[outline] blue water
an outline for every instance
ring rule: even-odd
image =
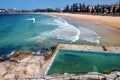
[[[55,44],[56,43],[60,42],[61,43],[73,43],[78,41],[79,40],[80,30],[73,25],[69,24],[64,18],[50,15],[40,14],[0,14],[0,55],[7,54],[11,53],[13,51],[25,49],[23,50],[38,50],[43,47],[49,47]],[[35,22],[32,21],[33,17],[35,20]],[[98,35],[93,33],[93,35],[97,36]]]
[[[89,51],[84,51],[80,50],[82,51],[70,50],[64,50],[60,49],[56,54],[55,58],[49,69],[47,73],[49,76],[49,74],[60,73],[62,74],[67,72],[68,73],[72,73],[77,74],[81,73],[94,72],[101,72],[108,71],[110,72],[116,70],[120,71],[120,64],[119,64],[120,62],[119,57],[120,59],[120,53],[106,52]]]
[[[7,54],[13,51],[21,49],[31,50],[35,50],[37,46],[41,47],[43,44],[42,44],[40,40],[36,41],[37,40],[29,40],[35,37],[40,35],[41,32],[42,34],[42,32],[54,29],[57,26],[52,25],[51,27],[51,25],[47,25],[44,20],[51,19],[53,18],[50,16],[45,15],[33,14],[0,14],[0,21],[1,19],[0,24],[0,55],[5,54]],[[32,18],[35,18],[36,22],[34,23],[30,20],[28,20]],[[46,44],[44,44],[44,46],[46,46],[47,42]]]
[[[107,43],[107,42],[111,43],[113,42],[108,42],[114,40],[118,40],[119,42],[120,38],[119,37],[115,38],[114,39],[114,36],[119,35],[120,31],[113,30],[105,27],[104,25],[98,24],[80,20],[75,20],[68,18],[64,17],[56,16],[45,14],[0,14],[0,55],[8,54],[12,52],[12,51],[21,50],[29,50],[38,51],[42,49],[43,48],[48,48],[58,43],[66,43],[73,44],[71,43],[78,44],[87,44],[98,45],[101,43],[102,45],[102,42]],[[100,28],[103,26],[104,29],[106,33],[100,31]],[[107,36],[112,32],[113,36],[113,37],[112,37]],[[95,26],[96,28],[93,27]],[[118,32],[119,32],[119,33],[115,33]],[[105,34],[100,34],[103,33]],[[120,43],[115,43],[118,44]],[[109,41],[108,40],[109,38]]]

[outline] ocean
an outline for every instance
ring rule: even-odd
[[[41,50],[43,48],[49,48],[54,45],[58,43],[77,44],[86,45],[84,44],[91,45],[99,45],[103,44],[110,45],[118,45],[120,40],[120,38],[116,37],[120,34],[120,31],[99,23],[95,22],[90,22],[82,20],[76,20],[69,18],[60,16],[56,16],[47,14],[0,14],[0,55],[5,55],[17,50],[31,50],[36,52]],[[116,42],[113,41],[118,41]],[[113,35],[110,35],[111,34]]]

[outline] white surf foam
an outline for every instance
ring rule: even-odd
[[[79,28],[81,31],[80,39],[85,40],[85,41],[99,44],[100,40],[99,42],[100,36],[97,36],[99,35],[95,32],[91,30],[86,28],[81,27]]]
[[[43,15],[47,15],[53,17],[58,17],[58,16],[50,14],[44,14],[43,12]]]
[[[53,17],[59,17],[54,15],[53,15],[49,15]]]
[[[39,51],[37,51],[36,54],[41,54],[41,52]]]
[[[47,25],[50,25],[59,26],[55,28],[55,29],[43,32],[44,33],[39,33],[41,34],[37,36],[29,39],[30,40],[40,40],[38,39],[42,40],[49,39],[63,40],[73,42],[75,42],[80,39],[88,42],[99,44],[99,40],[100,38],[97,34],[97,33],[89,29],[81,27],[79,27],[79,29],[72,25],[67,22],[67,21],[60,17],[56,17],[49,19],[43,22]]]
[[[44,41],[46,38],[47,40],[47,38],[40,35],[32,38],[30,38],[26,41],[30,41],[39,40]]]
[[[74,26],[68,23],[68,22],[61,18],[57,18],[59,19],[55,19],[54,22],[57,26],[58,24],[58,27],[56,29],[42,33],[41,35],[47,37],[48,38],[57,39],[69,41],[74,42],[79,39],[80,32],[79,29],[78,29]]]
[[[33,22],[34,24],[36,20],[35,19],[35,18],[29,18],[31,19],[26,19]]]
[[[50,39],[63,40],[73,42],[77,41],[79,39],[80,31],[79,29],[78,29],[74,26],[68,23],[68,22],[61,18],[56,18],[50,23],[53,23],[58,26],[58,27],[53,30],[47,31],[40,34],[39,36],[32,38],[33,40],[38,39],[42,39],[40,38],[45,39],[47,38]]]

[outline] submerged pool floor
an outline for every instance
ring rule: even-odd
[[[57,52],[54,60],[47,73],[48,75],[50,74],[59,73],[63,74],[61,73],[72,73],[76,74],[80,73],[95,72],[102,72],[106,70],[109,71],[117,70],[120,71],[120,54],[116,53],[101,52],[85,51],[80,51],[64,50],[58,50],[58,52]]]

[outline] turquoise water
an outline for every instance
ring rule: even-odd
[[[43,45],[45,46],[43,47],[47,46],[47,42],[46,40],[46,44],[42,44],[42,40],[37,40],[39,41],[33,40],[31,39],[33,38],[40,35],[41,32],[42,34],[42,32],[54,29],[57,26],[51,25],[47,25],[44,20],[51,19],[53,18],[50,16],[45,15],[33,14],[0,14],[0,21],[1,19],[0,24],[0,55],[5,54],[7,54],[13,51],[21,49],[31,50],[35,50],[39,48]],[[35,18],[36,22],[34,23],[30,20],[28,20],[32,18]]]
[[[81,32],[80,31],[77,27],[67,22],[67,20],[61,17],[51,15],[39,14],[0,14],[0,55],[8,54],[12,52],[13,51],[24,49],[25,50],[32,50],[34,51],[39,50],[43,47],[48,47],[48,48],[53,45],[59,42],[60,43],[75,43],[80,40],[79,37]],[[91,36],[95,37],[96,38],[98,37],[96,33],[93,32]],[[83,40],[84,43],[88,41],[85,40],[85,41]],[[97,42],[100,40],[96,39]],[[35,21],[31,20],[34,19]]]
[[[36,51],[41,51],[42,48],[49,48],[54,45],[58,43],[79,44],[99,45],[102,44],[111,44],[113,45],[118,44],[116,45],[120,44],[120,37],[118,37],[120,33],[120,31],[119,30],[115,30],[104,25],[98,23],[85,21],[81,20],[75,20],[70,18],[58,16],[49,15],[45,14],[0,14],[0,55],[8,54],[14,51],[19,50],[32,50],[38,52]]]
[[[120,59],[119,61],[120,57],[120,53],[118,54],[110,52],[103,52],[87,51],[82,51],[62,50],[60,49],[56,54],[56,56],[51,66],[50,65],[50,69],[49,69],[47,74],[50,75],[48,74],[59,73],[73,73],[77,74],[80,73],[95,72],[102,72],[106,70],[109,71],[116,70],[120,71]]]

